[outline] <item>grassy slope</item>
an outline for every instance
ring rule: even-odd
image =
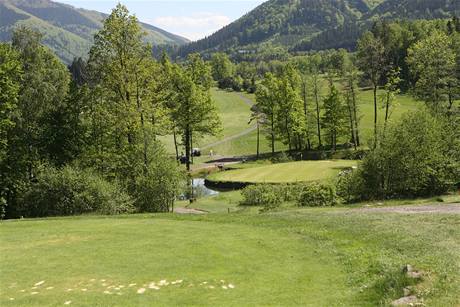
[[[317,209],[291,209],[258,215],[254,210],[243,210],[233,214],[212,214],[204,216],[179,216],[165,215],[106,218],[95,217],[5,222],[0,225],[1,243],[0,305],[5,306],[58,306],[71,299],[73,306],[91,305],[96,306],[177,305],[265,305],[374,306],[402,296],[402,289],[407,283],[400,272],[403,265],[410,264],[426,272],[424,282],[417,287],[416,292],[428,306],[457,306],[460,302],[460,216],[445,214],[410,214],[376,213],[344,208],[321,208]],[[135,292],[144,284],[162,279],[172,280],[183,279],[183,284],[164,287],[158,291],[148,289],[143,295]],[[238,198],[234,192],[231,196],[223,195],[204,201],[209,206],[226,207]],[[111,285],[124,286],[119,295],[102,293]],[[236,286],[233,290],[221,288],[221,279]],[[44,284],[33,290],[34,284],[43,280]],[[134,287],[125,289],[129,283],[137,283]],[[205,289],[210,285],[220,286],[216,289]],[[199,286],[206,280],[209,284]]]
[[[277,164],[253,167],[217,173],[211,175],[207,179],[216,181],[239,182],[275,183],[284,182],[314,181],[321,180],[326,180],[337,175],[340,170],[357,165],[355,161],[336,160],[334,161],[303,161]]]

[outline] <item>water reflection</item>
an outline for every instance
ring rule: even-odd
[[[193,189],[194,193],[194,198],[199,198],[203,197],[216,195],[220,193],[205,186],[205,179],[203,178],[196,178],[192,180]]]

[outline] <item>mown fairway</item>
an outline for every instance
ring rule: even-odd
[[[265,165],[260,166],[256,164],[251,168],[251,164],[242,169],[226,171],[211,175],[208,179],[212,181],[233,182],[268,183],[304,182],[312,181],[325,180],[332,178],[338,174],[341,170],[358,165],[356,161],[344,160],[330,160],[328,161],[304,161]]]
[[[1,247],[0,306],[62,306],[66,302],[73,306],[227,305],[240,306],[268,305],[287,306],[374,306],[400,297],[404,286],[413,283],[404,278],[401,268],[408,263],[425,272],[423,282],[417,285],[414,290],[428,306],[456,306],[460,301],[460,215],[443,213],[435,214],[403,214],[391,212],[375,212],[370,209],[353,208],[313,209],[296,209],[260,214],[256,211],[233,207],[240,212],[232,214],[211,214],[202,216],[145,215],[114,218],[91,217],[3,222],[0,226],[2,242]],[[227,206],[229,200],[221,196],[216,197],[214,207]],[[205,206],[211,203],[207,198]]]

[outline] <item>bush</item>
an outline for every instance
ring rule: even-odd
[[[444,194],[460,180],[460,143],[458,131],[440,115],[433,116],[426,110],[410,114],[404,116],[400,122],[390,126],[386,134],[380,137],[381,141],[376,149],[367,154],[363,160],[358,171],[354,174],[350,184],[359,187],[360,191],[353,187],[348,188],[354,193],[350,197],[355,198],[357,193],[360,199],[379,199],[413,197],[423,197]]]
[[[157,147],[149,167],[145,173],[140,173],[136,179],[134,190],[132,195],[135,197],[135,205],[139,212],[168,212],[173,205],[180,191],[185,178],[184,174],[182,173],[174,160],[169,158],[162,147]]]
[[[298,201],[298,205],[303,207],[308,206],[312,207],[327,206],[334,206],[340,203],[338,195],[336,193],[336,188],[332,185],[316,183],[312,183],[304,185]]]
[[[57,169],[52,167],[46,167],[41,170],[35,182],[30,185],[19,200],[19,211],[22,216],[29,217],[37,217],[60,216],[79,215],[87,213],[114,214],[130,213],[134,211],[133,201],[117,184],[108,182],[101,177],[88,170],[81,170],[67,166],[61,169]]]
[[[284,200],[280,191],[280,187],[275,185],[267,184],[259,184],[253,185],[248,186],[241,191],[243,198],[242,205],[253,206],[268,206],[272,207],[281,204]]]

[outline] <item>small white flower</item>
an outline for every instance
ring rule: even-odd
[[[137,290],[138,295],[139,294],[143,294],[146,290],[145,288],[141,288]]]
[[[63,304],[65,305],[69,305],[73,302],[71,301],[67,301]]]

